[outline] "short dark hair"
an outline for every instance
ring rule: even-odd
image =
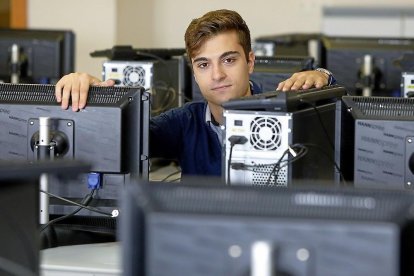
[[[251,41],[249,28],[241,16],[237,12],[230,10],[223,9],[219,10],[211,11],[201,17],[192,20],[187,29],[185,35],[185,41],[187,54],[190,61],[197,53],[205,41],[210,38],[221,33],[229,31],[236,31],[239,39],[239,42],[243,49],[247,60],[250,52],[251,52]]]

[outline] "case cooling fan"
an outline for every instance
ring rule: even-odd
[[[145,78],[146,74],[146,70],[141,66],[133,66],[129,65],[124,68],[123,73],[124,77],[122,83],[126,86],[139,86],[146,87],[146,80]]]
[[[277,118],[269,117],[255,117],[250,124],[250,132],[251,130],[250,138],[250,142],[253,148],[257,150],[267,150],[265,151],[275,150],[280,147],[281,143],[281,138],[282,126],[280,122]]]

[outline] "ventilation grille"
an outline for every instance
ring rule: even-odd
[[[55,96],[55,85],[27,84],[0,84],[0,102],[17,103],[23,103],[25,102],[30,103],[57,104]],[[112,87],[91,87],[89,90],[87,103],[92,104],[110,104],[116,103],[133,91],[139,90],[143,88]]]
[[[250,138],[250,142],[254,149],[259,150],[265,150],[267,151],[272,150],[276,150],[281,144],[281,134],[282,126],[279,120],[275,118],[269,117],[256,117],[251,121],[250,126],[250,132],[251,130]]]
[[[146,74],[146,70],[141,66],[126,66],[123,71],[124,78],[123,79],[123,84],[126,86],[141,86],[145,87],[146,83],[145,78]]]
[[[414,116],[414,99],[404,98],[370,97],[352,97],[351,100],[354,104],[364,115],[371,116],[377,116],[400,117],[406,117]]]
[[[253,186],[263,186],[282,187],[286,187],[287,185],[287,167],[284,167],[279,170],[277,174],[277,178],[275,182],[275,175],[271,175],[273,171],[274,166],[272,165],[258,165],[253,168],[252,181]],[[270,180],[269,178],[270,175]]]

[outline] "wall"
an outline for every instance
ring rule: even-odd
[[[110,48],[114,45],[131,45],[135,47],[184,47],[183,37],[186,28],[191,19],[200,16],[209,10],[223,8],[234,9],[242,15],[248,24],[253,38],[264,35],[298,32],[312,33],[321,31],[322,19],[322,6],[329,6],[414,7],[414,0],[364,0],[287,0],[283,1],[265,0],[248,1],[232,0],[123,0],[73,0],[69,1],[59,0],[28,0],[29,6],[28,19],[28,27],[63,28],[69,28],[74,30],[77,36],[77,43],[76,70],[89,72],[97,76],[101,75],[101,66],[103,59],[93,59],[88,56],[91,51]]]
[[[62,29],[69,29],[74,31],[76,35],[76,71],[88,72],[96,76],[100,76],[103,59],[99,58],[90,58],[89,53],[91,52],[112,47],[116,41],[116,0],[72,0],[68,1],[62,0],[28,0],[28,27],[33,28]]]

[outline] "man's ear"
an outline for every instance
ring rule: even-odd
[[[248,57],[249,75],[250,74],[253,72],[255,63],[255,56],[253,51],[250,51]]]

